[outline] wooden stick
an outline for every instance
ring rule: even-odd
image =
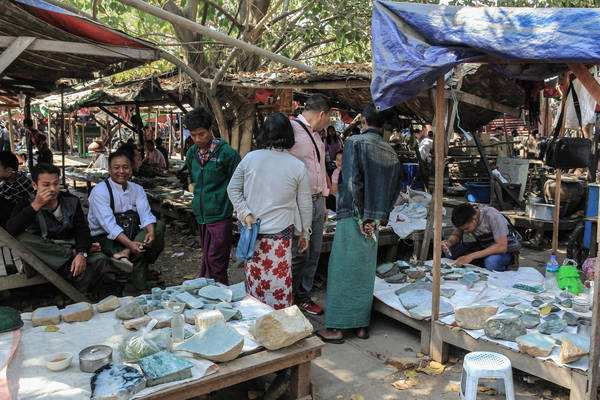
[[[432,313],[432,322],[439,318],[440,290],[441,247],[442,235],[442,215],[443,193],[444,159],[444,155],[445,133],[444,129],[445,111],[444,87],[445,83],[443,75],[438,77],[436,85],[435,110],[436,115],[435,122],[434,140],[435,162],[435,183],[433,196],[434,206],[434,230],[433,269]]]
[[[586,400],[597,400],[597,391],[599,380],[598,374],[600,369],[599,361],[600,353],[600,272],[600,257],[596,257],[594,280],[594,295],[592,301],[593,308],[592,311],[592,328],[590,346],[588,373],[588,390],[586,394]],[[596,241],[600,244],[600,230],[598,228]],[[600,226],[600,213],[598,216],[598,226]],[[600,206],[600,197],[599,195],[598,202]]]
[[[15,151],[14,130],[12,122],[12,109],[8,107],[8,125],[9,135],[10,147],[11,153]]]
[[[569,69],[571,70],[580,81],[585,89],[589,92],[596,101],[596,102],[600,103],[600,85],[593,76],[587,68],[582,64],[568,64]]]
[[[148,4],[144,1],[140,0],[118,0],[121,2],[128,5],[170,22],[174,25],[181,28],[207,36],[219,42],[239,48],[249,53],[257,55],[282,64],[297,68],[304,71],[311,72],[316,71],[307,65],[280,55],[274,53],[238,39],[233,38],[222,32],[205,26],[178,15],[169,12]]]

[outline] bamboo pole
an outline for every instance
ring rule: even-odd
[[[435,163],[435,178],[433,198],[434,204],[434,228],[433,271],[432,312],[432,325],[439,317],[441,266],[442,217],[443,193],[444,159],[444,155],[445,133],[444,128],[445,113],[444,84],[445,86],[444,75],[437,78],[436,86],[435,109],[434,147]]]
[[[596,400],[599,380],[598,374],[600,369],[600,365],[598,360],[600,356],[600,272],[600,257],[596,257],[596,261],[594,279],[594,293],[592,301],[592,328],[590,344],[590,349],[588,371],[588,386],[586,396],[586,400]],[[597,229],[597,243],[600,243],[600,229]],[[600,228],[600,214],[599,213],[597,224]],[[598,201],[600,207],[600,195]]]
[[[141,0],[118,0],[121,2],[135,8],[170,22],[177,27],[204,35],[222,43],[227,44],[248,52],[288,66],[294,67],[307,72],[314,72],[315,70],[307,65],[280,55],[274,53],[238,39],[233,38],[226,34],[215,29],[207,27],[183,17],[151,5]]]
[[[12,120],[12,109],[8,107],[7,113],[8,111],[8,125],[9,137],[11,153],[15,151],[14,134],[14,130]]]

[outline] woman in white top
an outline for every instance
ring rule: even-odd
[[[292,251],[291,243],[293,234],[301,236],[299,247],[302,253],[308,246],[309,229],[312,219],[312,201],[308,175],[304,163],[287,152],[294,144],[294,135],[292,127],[287,116],[281,113],[276,113],[269,116],[264,123],[258,141],[260,150],[250,152],[242,160],[236,169],[228,186],[228,194],[241,223],[250,226],[260,218],[260,229],[254,256],[245,266],[246,284],[246,292],[276,309],[285,308],[293,304],[291,271]]]

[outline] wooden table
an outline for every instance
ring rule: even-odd
[[[218,372],[196,381],[181,384],[144,397],[144,399],[178,400],[191,399],[200,396],[291,367],[291,377],[290,390],[293,398],[299,400],[307,400],[312,399],[311,393],[310,374],[311,361],[321,355],[321,350],[324,344],[319,338],[314,336],[305,339],[291,346],[275,351],[264,350],[257,353],[247,355],[226,363],[221,364]]]
[[[405,315],[399,311],[389,306],[377,298],[374,298],[373,305],[373,309],[393,319],[418,331],[420,335],[420,352],[424,354],[429,354],[430,350],[431,328],[431,323],[429,319],[425,320],[417,320]]]
[[[552,361],[539,359],[503,346],[491,341],[483,339],[476,340],[465,332],[459,329],[453,329],[449,326],[437,321],[432,323],[431,350],[431,356],[434,361],[445,363],[448,358],[448,346],[452,345],[470,351],[488,351],[503,354],[511,360],[512,367],[561,386],[570,390],[570,400],[580,400],[585,398],[588,378],[586,372],[558,365]]]

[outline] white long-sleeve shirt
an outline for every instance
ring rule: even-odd
[[[278,233],[293,224],[297,234],[308,234],[312,221],[312,201],[309,177],[304,163],[286,151],[270,150],[257,150],[249,153],[240,162],[233,175],[228,186],[228,195],[237,213],[238,219],[243,222],[246,216],[250,214],[261,220],[259,233],[266,234]]]
[[[116,219],[110,206],[110,196],[105,181],[99,183],[94,187],[89,196],[89,204],[88,221],[92,236],[104,234],[107,234],[108,239],[113,240],[124,230],[116,223]],[[145,191],[140,185],[128,181],[125,191],[121,185],[116,183],[108,177],[113,193],[115,213],[122,213],[131,210],[138,212],[140,220],[140,227],[144,228],[150,224],[156,223],[156,218],[152,213]]]

